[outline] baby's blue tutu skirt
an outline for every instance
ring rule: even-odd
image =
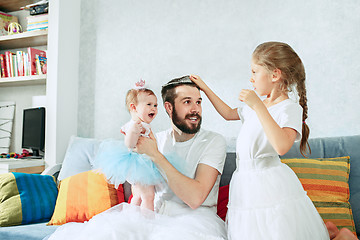
[[[157,167],[147,155],[143,154],[139,154],[130,150],[125,146],[124,141],[116,140],[105,140],[100,145],[94,163],[94,167],[101,170],[107,178],[109,182],[117,186],[127,181],[132,184],[137,183],[145,185],[155,185],[165,181]],[[165,156],[180,172],[182,168],[181,166],[180,168],[181,162],[179,157],[171,156]]]

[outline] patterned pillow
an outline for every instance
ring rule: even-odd
[[[54,176],[36,174],[18,173],[5,173],[0,175],[0,226],[8,226],[41,222],[45,222],[49,220],[53,213],[57,197],[58,191]]]
[[[311,159],[304,158],[298,159],[282,159],[282,162],[286,164],[295,172],[303,186],[305,191],[314,204],[324,221],[324,222],[331,221],[339,228],[347,228],[355,234],[355,227],[353,219],[351,207],[349,201],[349,187],[348,183],[350,168],[350,157],[346,156],[347,157]]]
[[[90,220],[93,216],[106,210],[114,206],[120,202],[124,202],[124,197],[122,185],[120,185],[117,191],[112,184],[109,184],[103,174],[93,171],[89,171],[81,173],[68,177],[61,181],[60,185],[59,194],[56,203],[54,213],[48,225],[61,225],[70,222],[82,222]]]

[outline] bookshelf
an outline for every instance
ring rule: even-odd
[[[35,96],[46,96],[47,74],[43,75],[33,75],[13,77],[4,77],[0,78],[0,101],[12,101],[16,103],[16,107],[14,115],[13,128],[11,135],[10,151],[17,152],[21,152],[22,147],[21,145],[23,109],[32,108],[32,98]],[[11,15],[17,16],[19,22],[22,26],[24,32],[16,34],[0,36],[0,53],[4,54],[6,51],[10,51],[14,53],[17,51],[22,51],[27,52],[27,48],[30,47],[43,50],[48,49],[48,29],[42,30],[26,31],[27,22],[26,18],[30,13],[26,10],[21,10],[19,8],[35,2],[28,0],[19,1],[17,0],[0,1],[0,11],[4,12]]]
[[[4,36],[0,36],[0,50],[14,49],[19,48],[25,48],[31,46],[31,47],[42,46],[47,45],[48,30],[40,30],[38,31],[34,31],[26,32],[18,34]],[[13,86],[18,86],[37,85],[46,83],[46,75],[33,75],[31,76],[12,77],[6,78],[0,78],[0,86],[4,87]]]
[[[0,10],[4,12],[11,12],[20,10],[20,8],[29,4],[32,4],[37,2],[40,0],[1,0],[0,3]]]
[[[63,0],[59,1],[49,1],[49,24],[48,31],[37,31],[32,33],[28,32],[14,36],[4,36],[0,37],[0,52],[2,52],[20,47],[31,47],[47,49],[48,60],[47,65],[47,75],[37,75],[7,79],[0,77],[0,101],[12,101],[16,102],[16,106],[13,129],[14,139],[11,140],[12,148],[15,152],[19,152],[21,147],[22,113],[23,109],[32,107],[31,104],[33,96],[46,96],[46,106],[47,110],[46,115],[45,152],[45,167],[61,163],[65,155],[66,150],[70,137],[77,134],[78,94],[80,34],[80,24],[81,0]],[[38,0],[0,0],[0,11],[14,15],[18,15],[20,23],[22,18],[20,7],[40,1]]]
[[[30,46],[35,46],[33,47],[47,45],[47,42],[48,30],[39,30],[37,31],[33,31],[27,32],[11,35],[4,36],[0,36],[0,50],[11,49],[20,48],[24,48]]]

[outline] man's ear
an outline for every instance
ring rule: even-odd
[[[276,82],[281,79],[282,73],[280,69],[276,68],[277,69],[273,70],[272,75],[272,82]]]
[[[166,111],[170,118],[171,117],[173,116],[171,116],[173,109],[173,107],[171,103],[169,102],[165,102],[164,105]]]

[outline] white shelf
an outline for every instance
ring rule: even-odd
[[[0,174],[2,173],[13,172],[11,171],[17,172],[18,170],[16,169],[20,169],[24,170],[24,168],[28,168],[41,167],[45,165],[44,159],[0,159]]]
[[[9,49],[24,48],[31,46],[31,47],[48,45],[47,44],[48,31],[47,29],[45,30],[41,30],[29,31],[17,34],[2,36],[0,36],[0,49],[3,50]]]
[[[0,85],[1,87],[16,86],[21,86],[38,85],[42,85],[46,84],[46,81],[47,75],[43,74],[45,75],[36,75],[28,76],[14,77],[4,78],[0,78]]]

